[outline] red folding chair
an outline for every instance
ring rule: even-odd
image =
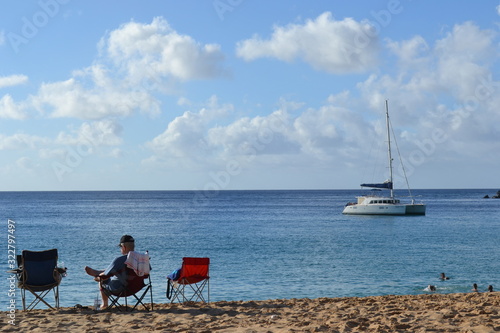
[[[168,278],[167,285],[167,298],[171,299],[172,304],[176,300],[181,303],[185,302],[194,301],[209,302],[210,291],[209,284],[209,270],[210,258],[204,258],[184,257],[179,277],[175,280]]]

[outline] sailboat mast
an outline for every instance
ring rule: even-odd
[[[393,172],[392,161],[393,161],[391,153],[391,149],[390,130],[389,114],[388,109],[388,100],[385,101],[386,107],[386,122],[387,132],[388,152],[389,168],[390,176],[389,180],[391,184],[390,192],[392,197],[394,196],[393,193]]]

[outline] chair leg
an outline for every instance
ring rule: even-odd
[[[21,289],[22,303],[23,307],[23,311],[26,311],[26,291],[23,287],[23,289]]]
[[[48,307],[51,309],[55,309],[43,298],[51,291],[49,290],[48,290],[39,294],[36,293],[29,289],[28,289],[33,295],[35,298],[30,304],[27,308],[28,311],[34,309],[37,304],[38,306],[38,303],[42,302]]]
[[[209,280],[207,279],[199,283],[185,284],[179,283],[175,284],[172,292],[171,303],[176,302],[182,303],[192,301],[210,302]],[[205,294],[205,287],[207,288],[206,295]]]
[[[151,289],[150,287],[150,291],[151,307],[152,312],[154,309],[153,310],[154,305],[153,298],[152,286],[150,283]]]
[[[121,312],[122,311],[121,307],[123,306],[119,303],[119,300],[120,296],[115,296],[111,294],[107,293],[108,299],[111,302],[105,310],[109,310],[115,307]],[[125,299],[126,301],[126,296]]]
[[[110,303],[110,305],[105,309],[108,310],[114,307],[118,308],[119,311],[131,312],[136,309],[139,304],[143,305],[146,310],[150,312],[149,307],[144,304],[143,300],[147,295],[148,291],[150,293],[151,305],[151,310],[153,310],[153,302],[152,285],[148,284],[143,292],[140,297],[135,294],[128,296],[124,294],[117,296],[107,293]],[[133,297],[135,298],[136,302],[134,306],[129,309],[128,302],[128,297]],[[124,298],[124,310],[122,310],[122,306],[119,302],[119,298]]]
[[[54,287],[55,304],[56,309],[60,308],[59,307],[59,299],[60,301],[59,294],[59,289],[57,285],[55,289]]]
[[[136,304],[135,305],[132,309],[131,311],[133,311],[139,304],[143,305],[146,310],[149,311],[150,311],[148,306],[143,302],[144,299],[147,295],[149,291],[150,296],[151,304],[150,302],[151,310],[153,310],[153,300],[152,287],[151,283],[150,283],[146,285],[146,290],[142,293],[140,297],[139,297],[135,294],[133,295],[136,300]]]

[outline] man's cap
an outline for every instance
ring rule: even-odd
[[[132,236],[128,235],[123,235],[120,240],[120,244],[132,242],[134,242],[134,238]]]

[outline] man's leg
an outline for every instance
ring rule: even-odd
[[[103,310],[107,308],[108,306],[108,299],[109,299],[107,295],[104,291],[104,290],[101,284],[100,285],[100,290],[102,302],[101,309]]]
[[[103,272],[105,271],[103,270],[96,270],[91,268],[87,266],[84,267],[86,268],[84,268],[87,274],[91,276],[96,277]]]

